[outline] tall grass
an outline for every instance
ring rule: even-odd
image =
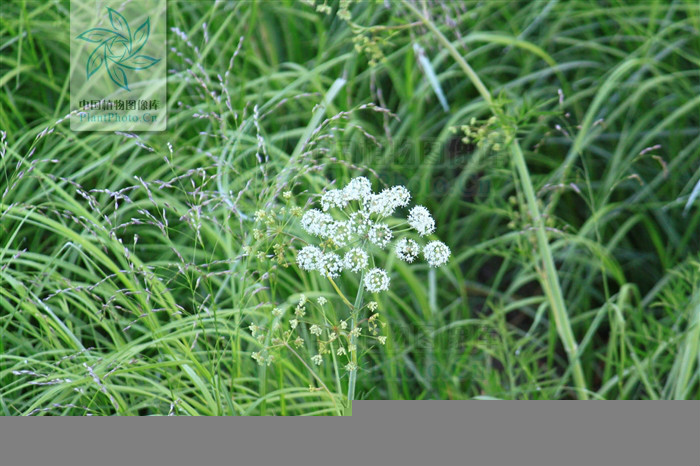
[[[700,11],[696,2],[465,2],[351,3],[349,22],[337,15],[338,4],[328,13],[294,2],[169,2],[169,130],[161,133],[74,133],[68,125],[69,2],[16,1],[1,5],[0,128],[3,132],[0,175],[0,408],[5,415],[51,414],[298,415],[335,415],[351,381],[328,362],[318,368],[308,362],[308,347],[283,352],[268,366],[258,366],[250,355],[259,348],[247,326],[272,324],[272,307],[293,308],[302,293],[312,299],[335,295],[331,282],[299,270],[293,259],[302,233],[294,217],[282,213],[263,235],[255,234],[254,211],[307,206],[324,187],[365,174],[379,187],[403,183],[435,214],[440,238],[453,249],[449,266],[429,272],[426,266],[407,266],[386,256],[393,277],[390,292],[375,296],[389,336],[385,347],[360,343],[355,399],[651,399],[700,397],[700,205],[696,199],[683,211],[700,179]],[[494,137],[488,144],[464,139],[464,126]],[[341,285],[356,288],[357,281],[346,277]]]

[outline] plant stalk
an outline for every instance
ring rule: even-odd
[[[357,349],[351,352],[352,361],[355,365],[356,369],[350,372],[348,386],[348,407],[350,414],[352,411],[352,403],[354,399],[357,374],[359,369],[357,366]],[[359,285],[351,317],[350,331],[353,330],[358,317],[359,312],[362,305],[363,295],[363,285],[362,283],[364,275],[364,271],[360,277]],[[354,335],[350,335],[350,345],[355,345],[355,349],[357,346],[357,339]]]

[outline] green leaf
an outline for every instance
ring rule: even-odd
[[[690,209],[691,206],[697,197],[700,196],[700,180],[698,180],[698,181],[691,193],[683,211],[683,215],[685,216]]]
[[[104,50],[105,42],[103,44],[95,48],[88,58],[86,66],[86,74],[88,80],[94,73],[100,69],[104,61]]]
[[[124,37],[118,33],[114,31],[103,28],[92,28],[80,34],[77,38],[89,42],[96,43],[100,43],[111,38],[115,36],[119,36]]]
[[[413,46],[415,54],[432,88],[445,112],[449,112],[449,105],[440,85],[439,81],[430,62],[425,55],[424,49],[418,44],[414,42]]]
[[[147,18],[145,22],[135,31],[133,39],[133,46],[131,54],[134,55],[140,51],[146,43],[150,35],[150,18]]]
[[[130,29],[128,23],[124,17],[120,13],[116,11],[111,8],[107,7],[109,14],[110,21],[112,26],[116,31],[125,35],[128,39],[131,44],[132,41],[132,37]]]
[[[112,81],[120,87],[128,91],[130,90],[128,87],[128,82],[125,71],[115,62],[110,63],[112,64],[107,65],[107,69],[110,77]]]
[[[130,57],[118,63],[122,66],[134,70],[141,70],[149,68],[160,61],[160,59],[156,59],[145,55],[136,55],[138,56]]]

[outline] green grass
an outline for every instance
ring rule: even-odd
[[[319,368],[309,362],[313,347],[279,351],[271,365],[259,367],[250,355],[259,349],[247,326],[271,324],[273,306],[293,310],[301,294],[327,297],[335,314],[346,312],[330,281],[299,270],[293,261],[303,237],[297,220],[279,210],[304,205],[333,181],[340,185],[360,174],[371,178],[376,188],[403,183],[435,215],[438,237],[453,249],[448,266],[435,270],[385,257],[392,275],[391,291],[374,296],[389,339],[384,347],[362,339],[355,399],[700,399],[700,200],[689,198],[700,179],[700,8],[695,1],[601,2],[472,2],[440,4],[375,2],[350,5],[354,26],[334,15],[294,2],[169,2],[168,23],[184,32],[199,52],[169,32],[169,131],[129,137],[112,133],[74,133],[63,118],[69,111],[69,2],[14,1],[3,4],[0,22],[0,129],[5,132],[0,169],[0,412],[6,415],[43,414],[334,415],[347,392],[348,376],[329,360]],[[463,142],[462,125],[483,125],[493,115],[487,131],[498,145]],[[275,209],[276,220],[256,240],[253,212]],[[352,300],[358,280],[346,276],[336,282]],[[321,320],[321,310],[309,305],[309,314]],[[280,194],[289,188],[295,194],[288,202]]]

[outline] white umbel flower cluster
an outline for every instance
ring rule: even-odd
[[[301,249],[297,255],[297,263],[301,269],[308,271],[318,270],[322,266],[323,260],[323,251],[319,248],[312,245],[308,245]]]
[[[440,241],[432,241],[425,246],[423,252],[425,258],[431,267],[439,267],[446,264],[451,254],[450,248]]]
[[[368,255],[365,251],[360,248],[355,247],[347,252],[344,257],[344,264],[347,269],[353,272],[359,272],[367,267],[368,263]]]
[[[396,254],[398,258],[406,262],[412,263],[418,256],[420,252],[420,246],[415,240],[407,238],[402,238],[397,242],[396,249]]]
[[[356,177],[349,182],[347,186],[343,190],[343,192],[347,201],[362,201],[369,196],[372,192],[371,184],[369,180],[365,177]]]
[[[382,249],[386,247],[392,238],[393,234],[390,228],[385,224],[379,223],[375,223],[370,229],[368,234],[368,238],[370,242],[376,245]]]
[[[341,247],[347,245],[352,239],[353,232],[352,227],[349,221],[338,221],[333,224],[330,235],[336,245]]]
[[[348,221],[351,226],[353,233],[360,235],[366,234],[372,226],[372,222],[370,219],[369,213],[363,210],[354,212],[349,215],[349,221]]]
[[[395,187],[384,189],[380,194],[368,194],[363,200],[363,207],[371,214],[376,214],[381,218],[391,216],[397,208],[407,206],[410,200],[410,192],[403,186],[393,186]]]
[[[395,234],[390,225],[402,226],[400,222],[386,220],[396,214],[397,210],[408,206],[412,196],[405,186],[394,186],[374,194],[370,181],[364,177],[358,177],[351,180],[344,188],[327,190],[320,198],[320,209],[313,208],[306,211],[301,217],[301,226],[308,234],[321,238],[320,247],[312,245],[303,247],[297,254],[297,263],[301,270],[316,271],[330,278],[336,278],[344,271],[355,273],[364,273],[362,284],[368,292],[387,291],[391,280],[387,271],[374,266],[373,250],[386,249],[395,239]],[[405,236],[398,238],[393,247],[395,254],[401,260],[412,264],[422,252],[429,266],[438,267],[449,261],[450,249],[443,243],[434,240],[423,247],[414,239]],[[433,234],[436,228],[435,222],[428,209],[419,205],[410,209],[406,220],[416,238]]]
[[[421,236],[425,236],[434,232],[435,230],[435,222],[427,208],[419,205],[412,208],[409,213],[408,220],[409,225],[418,232]]]
[[[321,200],[321,204],[323,211],[327,211],[332,208],[335,207],[342,209],[347,205],[348,201],[344,194],[343,190],[334,189],[328,191],[322,196]]]
[[[331,215],[324,213],[317,209],[311,209],[303,214],[301,221],[302,227],[310,234],[324,238],[328,237],[331,233],[331,229],[335,222]]]
[[[364,285],[368,292],[379,292],[388,290],[390,282],[388,275],[383,269],[378,268],[374,268],[367,273],[364,278]]]
[[[324,253],[322,265],[317,269],[325,274],[324,275],[330,276],[331,278],[335,278],[339,276],[342,271],[344,267],[344,262],[338,254],[331,252]]]

